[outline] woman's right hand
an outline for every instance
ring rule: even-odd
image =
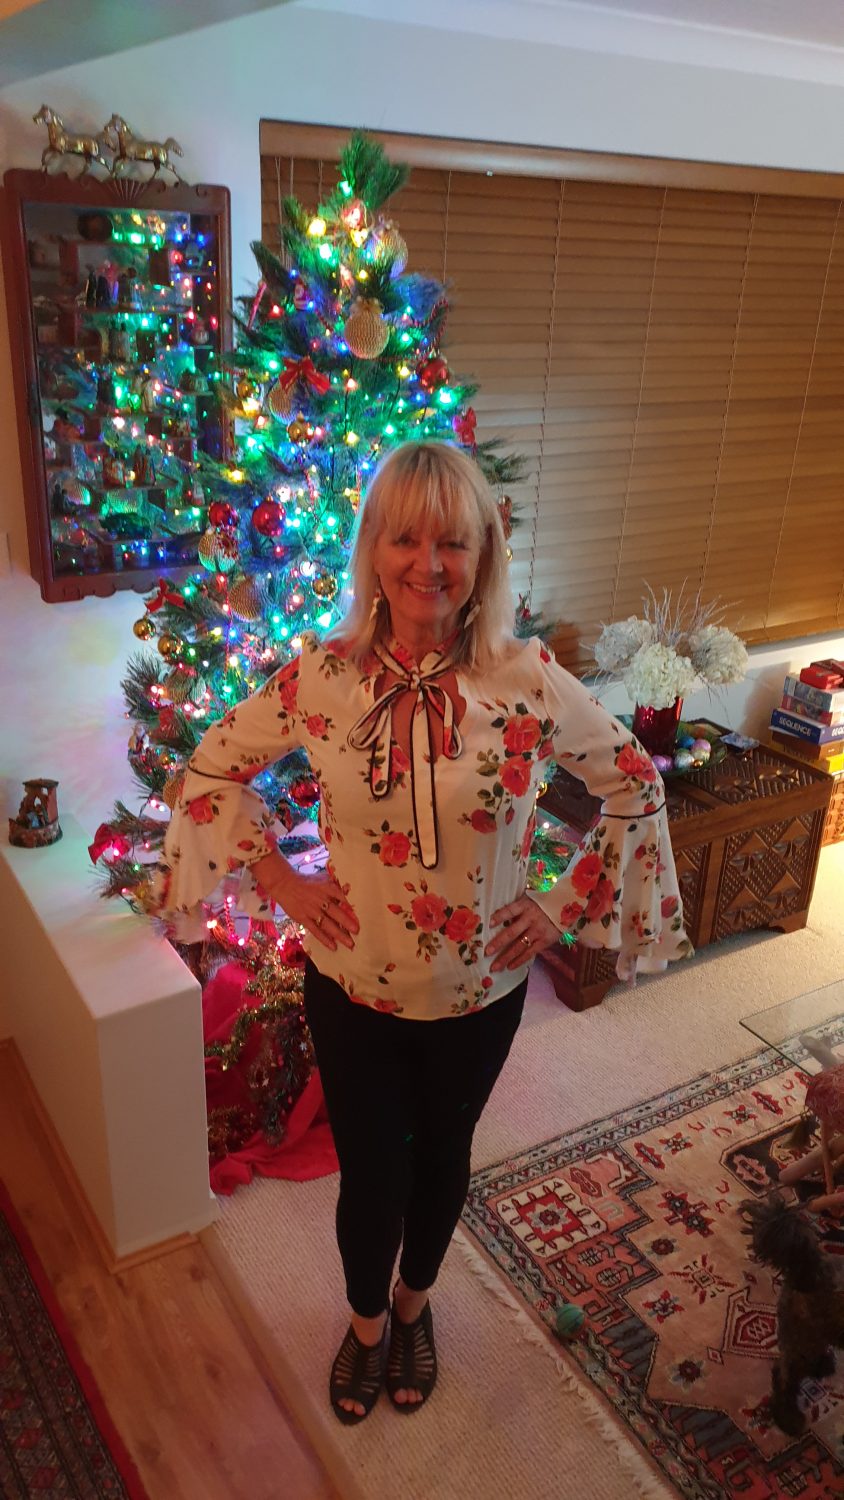
[[[306,876],[296,873],[280,853],[274,852],[249,866],[252,876],[291,920],[306,928],[309,933],[332,952],[340,944],[350,949],[354,949],[354,938],[359,931],[358,919],[336,880],[325,871]]]

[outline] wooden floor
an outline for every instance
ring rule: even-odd
[[[296,1430],[261,1369],[260,1357],[240,1324],[202,1247],[198,1244],[114,1276],[104,1269],[23,1091],[8,1051],[0,1046],[0,1174],[36,1248],[55,1293],[118,1430],[135,1460],[151,1500],[340,1500],[317,1459]]]

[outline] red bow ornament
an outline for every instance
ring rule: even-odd
[[[469,407],[463,416],[457,415],[453,420],[452,426],[458,440],[462,445],[474,448],[476,444],[476,426],[477,418],[473,408]]]
[[[290,390],[295,383],[300,380],[311,387],[314,392],[322,396],[329,390],[330,382],[328,377],[317,370],[311,358],[307,356],[297,360],[285,356],[284,363],[285,368],[279,379],[279,383],[284,390]]]
[[[169,587],[167,579],[159,579],[158,592],[153,599],[146,602],[146,610],[151,613],[159,611],[166,602],[180,608],[185,608],[185,601],[182,595]]]
[[[131,847],[129,838],[116,832],[108,824],[103,823],[98,828],[91,843],[88,847],[89,856],[94,865],[104,853],[112,860],[126,855]]]

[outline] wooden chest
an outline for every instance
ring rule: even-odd
[[[666,782],[666,796],[672,846],[683,900],[686,930],[696,950],[735,933],[764,927],[792,931],[806,924],[834,780],[773,748],[763,745],[742,757],[728,755],[721,763]],[[616,979],[614,953],[575,946],[556,946],[541,956],[552,970],[557,996],[573,1009],[581,1010],[599,1003]],[[581,782],[559,767],[540,804],[583,835],[598,815],[601,806]]]

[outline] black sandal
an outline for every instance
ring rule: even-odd
[[[390,1346],[387,1364],[386,1387],[394,1408],[405,1415],[420,1409],[429,1398],[436,1382],[438,1369],[430,1302],[427,1302],[420,1316],[409,1324],[399,1318],[394,1298],[390,1323]],[[400,1389],[414,1389],[420,1391],[421,1399],[400,1403],[395,1400],[395,1393]]]
[[[354,1424],[366,1419],[376,1402],[384,1379],[386,1360],[387,1324],[378,1344],[371,1346],[361,1343],[351,1323],[332,1366],[329,1389],[332,1408],[340,1421],[346,1424]],[[365,1406],[363,1414],[346,1409],[339,1404],[341,1399],[352,1400]]]

